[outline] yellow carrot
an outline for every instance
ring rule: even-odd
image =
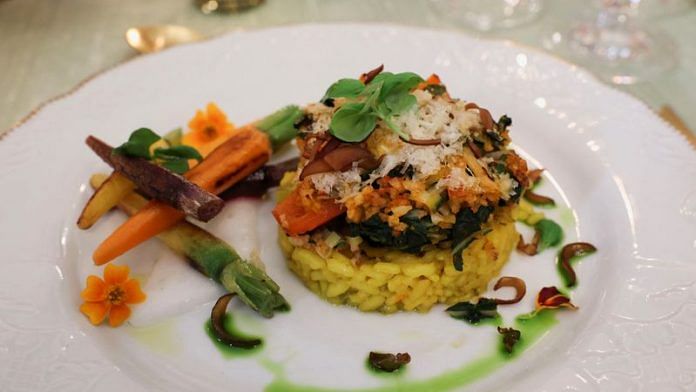
[[[88,229],[106,213],[116,206],[120,200],[135,189],[135,185],[128,179],[117,172],[113,172],[95,191],[90,199],[85,206],[78,220],[77,224],[79,228],[84,230]]]

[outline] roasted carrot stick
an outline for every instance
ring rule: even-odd
[[[296,189],[274,208],[273,214],[280,226],[290,235],[297,235],[305,233],[314,229],[320,226],[343,213],[345,208],[340,204],[331,199],[318,199],[313,202],[318,204],[313,206],[313,208],[306,207],[302,202],[301,196]]]
[[[187,179],[204,189],[215,194],[219,193],[238,182],[261,167],[269,158],[271,154],[271,147],[268,136],[253,126],[246,126],[237,130],[228,140],[213,151],[200,163],[184,175]],[[93,261],[98,265],[105,264],[150,238],[171,227],[184,218],[184,214],[180,211],[158,201],[152,201],[147,206],[131,217],[118,228],[98,246],[93,255]]]

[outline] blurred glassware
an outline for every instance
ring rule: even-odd
[[[640,7],[640,12],[637,16],[641,19],[646,18],[652,18],[670,16],[676,15],[681,13],[696,5],[696,0],[642,0]]]
[[[671,39],[663,33],[637,23],[635,18],[644,0],[600,0],[600,11],[590,20],[572,24],[570,29],[558,29],[545,38],[543,44],[545,48],[555,51],[588,68],[603,80],[617,84],[630,84],[650,79],[674,67],[677,61],[676,49]]]
[[[542,0],[430,0],[435,10],[439,12],[442,16],[453,21],[457,24],[461,23],[480,31],[490,31],[496,29],[515,27],[534,20],[542,10],[543,4]]]
[[[234,13],[249,9],[262,4],[266,0],[195,0],[196,5],[198,6],[203,13],[208,14],[213,12],[228,13]]]

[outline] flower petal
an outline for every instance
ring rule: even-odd
[[[94,275],[91,275],[87,277],[85,289],[81,293],[81,297],[84,301],[89,302],[96,302],[105,301],[107,294],[107,287],[104,281],[100,278]]]
[[[112,327],[118,327],[130,317],[131,311],[129,307],[123,303],[119,305],[114,305],[111,309],[109,316],[109,325]]]
[[[134,279],[130,279],[122,285],[124,292],[124,302],[127,304],[135,304],[140,303],[145,301],[147,297],[145,293],[141,290],[140,285],[138,281]]]
[[[556,308],[565,307],[573,309],[578,309],[573,303],[572,305],[570,298],[560,292],[554,285],[550,287],[545,287],[541,290],[537,296],[536,303],[536,310],[545,309],[552,309]]]
[[[104,271],[104,280],[107,285],[117,285],[125,283],[128,279],[128,277],[130,270],[127,265],[122,265],[120,266],[112,263],[107,265]]]
[[[106,317],[109,310],[109,305],[104,302],[85,302],[80,307],[80,311],[87,316],[90,322],[94,325],[98,325],[102,323]]]

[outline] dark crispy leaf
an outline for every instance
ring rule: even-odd
[[[438,96],[442,95],[447,92],[445,86],[440,84],[430,84],[424,89],[429,92],[434,96]]]
[[[356,224],[350,224],[349,228],[351,235],[363,237],[368,243],[375,246],[393,248],[410,253],[416,253],[421,251],[422,246],[431,243],[430,237],[446,234],[437,226],[433,224],[429,216],[419,218],[414,210],[401,217],[400,221],[407,225],[407,229],[399,235],[395,235],[388,223],[381,220],[377,214],[364,221]]]
[[[399,353],[395,354],[387,353],[370,352],[369,355],[368,360],[370,364],[374,369],[391,373],[401,368],[410,362],[410,355],[407,353]]]
[[[502,341],[504,350],[508,353],[512,353],[515,346],[521,337],[521,332],[513,328],[505,328],[497,327],[498,333],[502,335]]]
[[[508,127],[512,125],[512,119],[506,115],[502,115],[504,116],[501,116],[497,123],[498,128],[501,132],[507,128]]]
[[[495,300],[487,298],[480,298],[477,303],[465,302],[460,302],[447,308],[446,311],[451,317],[462,320],[469,322],[467,323],[475,324],[479,323],[482,319],[496,318],[498,316],[497,309],[497,304]]]
[[[455,269],[461,271],[463,267],[462,252],[475,238],[474,235],[481,229],[481,225],[487,221],[492,211],[492,207],[486,206],[482,206],[475,212],[470,209],[463,209],[457,214],[455,223],[453,227],[452,238],[455,245],[452,252]]]

